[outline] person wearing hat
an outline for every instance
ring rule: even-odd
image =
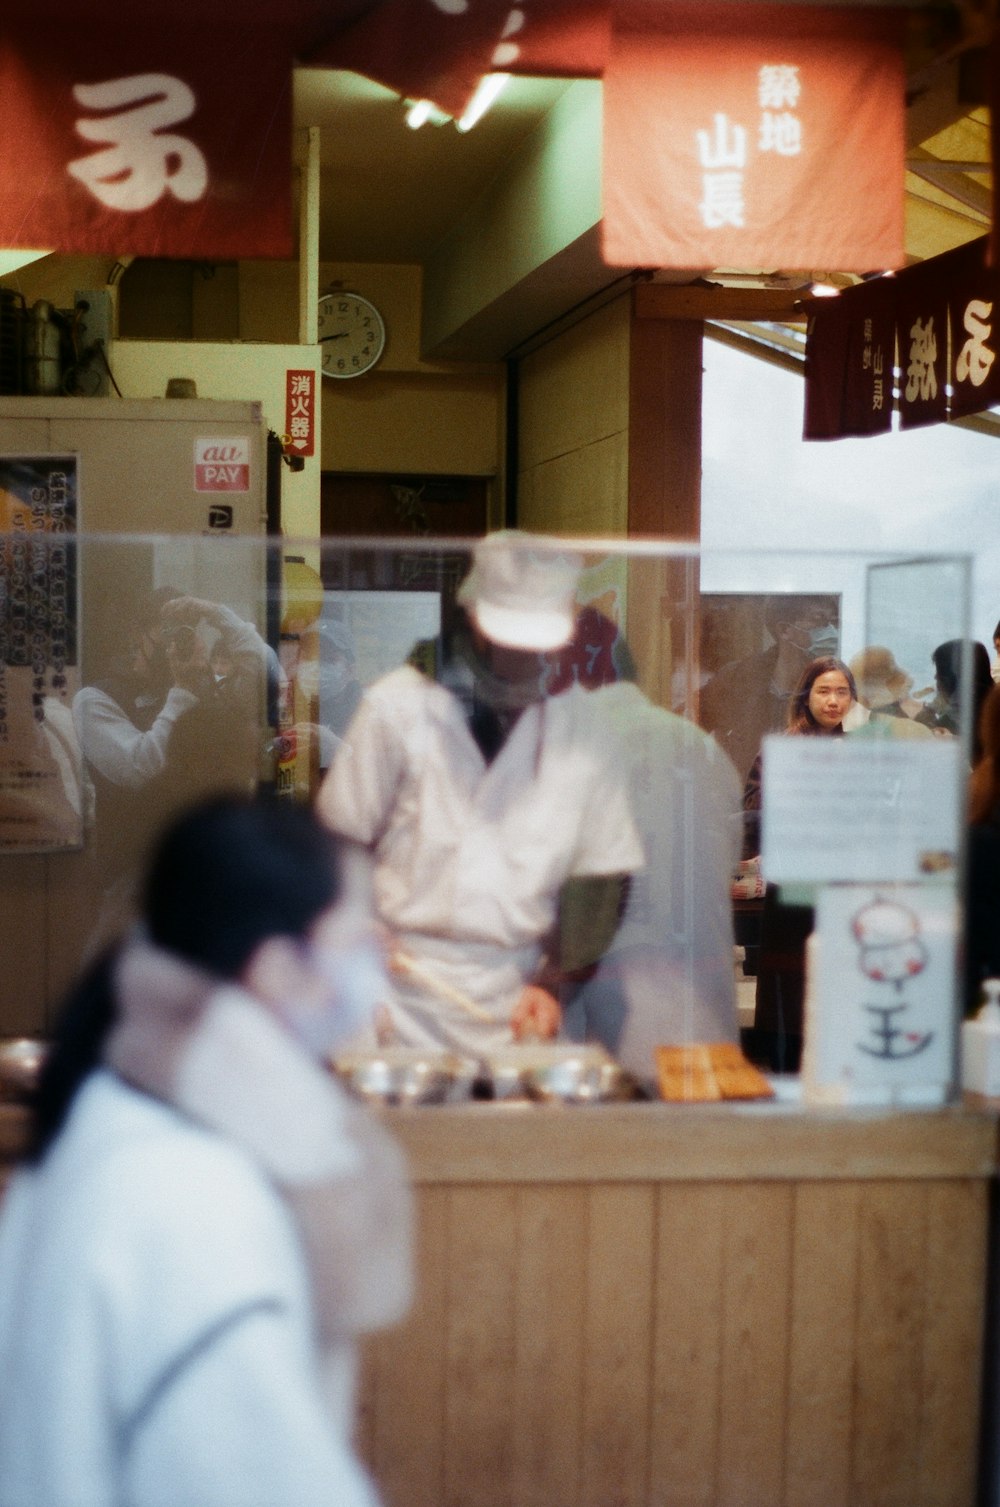
[[[447,643],[439,680],[431,680],[410,664],[391,672],[369,689],[319,791],[318,812],[333,830],[373,854],[375,907],[392,940],[393,990],[386,1009],[396,1039],[405,1044],[481,1053],[506,1045],[513,1036],[553,1036],[559,1027],[559,1006],[546,983],[560,964],[552,952],[561,890],[567,881],[610,881],[643,867],[643,850],[631,818],[625,785],[595,733],[588,693],[577,685],[554,697],[544,691],[551,655],[573,637],[580,558],[541,539],[512,530],[489,535],[476,546],[470,571],[457,592],[463,617]]]
[[[891,650],[881,645],[873,645],[859,652],[849,663],[857,686],[859,703],[873,713],[883,716],[914,718],[923,704],[910,696],[914,678],[898,665]]]

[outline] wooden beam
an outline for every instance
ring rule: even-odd
[[[800,301],[809,294],[806,289],[726,287],[698,282],[684,285],[649,282],[637,285],[634,291],[635,317],[640,320],[697,320],[804,321],[806,315],[799,307]]]
[[[701,321],[666,323],[633,321],[631,334],[630,363],[628,536],[697,541],[700,531],[702,329]]]

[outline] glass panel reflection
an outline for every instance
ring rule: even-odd
[[[737,563],[680,547],[491,536],[492,544],[415,537],[393,541],[94,535],[28,517],[8,519],[0,626],[3,708],[0,730],[0,873],[4,951],[0,1036],[43,1035],[63,989],[84,962],[131,927],[146,854],[166,821],[197,799],[222,790],[314,803],[333,828],[368,856],[373,903],[385,937],[391,985],[368,1044],[448,1050],[479,1061],[513,1045],[554,1039],[602,1046],[625,1068],[637,1092],[659,1092],[658,1048],[727,1044],[770,1073],[800,1066],[770,1051],[768,1032],[803,1033],[807,941],[826,888],[858,880],[805,862],[807,889],[768,889],[767,848],[747,818],[748,780],[761,782],[766,735],[784,739],[797,681],[818,653],[849,669],[876,641],[912,674],[905,692],[918,711],[932,694],[910,662],[936,620],[944,637],[966,637],[968,578],[962,559],[926,562],[916,593],[863,557],[768,558],[757,573],[769,592],[739,591]],[[921,920],[920,947],[947,931],[951,948],[934,967],[935,1030],[952,1040],[960,848],[941,841],[936,871],[907,879],[935,894],[892,894],[899,871],[865,876]],[[837,725],[877,762],[885,713],[849,672]],[[860,1010],[873,1008],[871,967],[839,942]],[[921,988],[914,973],[895,980],[883,1021]],[[801,851],[820,855],[823,837],[803,802]],[[792,783],[816,775],[775,762],[786,819]],[[970,725],[956,725],[956,782],[968,774]],[[851,824],[851,779],[839,769],[837,821]],[[780,904],[798,925],[775,941],[768,917]],[[784,964],[786,1001],[774,1017],[772,965]],[[951,1046],[942,1094],[953,1091]],[[920,736],[901,759],[920,761]]]

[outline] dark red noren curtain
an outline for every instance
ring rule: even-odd
[[[949,417],[954,418],[982,411],[1000,401],[1000,271],[988,261],[989,237],[983,236],[934,261],[941,265],[949,307],[950,379]]]
[[[96,14],[83,26],[44,31],[21,17],[5,18],[0,48],[0,242],[9,247],[51,247],[82,254],[212,257],[285,257],[292,254],[291,177],[291,41],[272,28],[212,27],[195,18],[134,27]]]
[[[453,116],[461,116],[483,74],[503,70],[505,30],[512,7],[510,0],[476,0],[464,6],[454,0],[383,0],[352,25],[339,32],[310,59],[363,74],[411,99],[428,99]]]
[[[613,0],[465,0],[382,0],[355,21],[337,30],[326,42],[312,50],[309,61],[355,70],[413,99],[428,98],[452,116],[461,116],[483,74],[493,71],[566,77],[599,77],[604,69],[609,49]]]
[[[882,433],[891,429],[893,401],[893,372],[895,345],[895,278],[882,277],[860,284],[829,300],[816,300],[807,332],[804,439],[826,439]]]
[[[935,258],[907,269],[897,277],[897,334],[899,358],[899,403],[901,428],[914,428],[945,420],[947,413],[949,299],[947,277],[941,264],[944,258]]]

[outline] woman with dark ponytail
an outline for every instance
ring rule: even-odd
[[[381,966],[357,872],[345,867],[335,841],[305,807],[223,798],[183,816],[160,842],[145,886],[142,935],[99,958],[69,996],[41,1076],[29,1150],[0,1210],[0,1507],[296,1507],[329,1502],[341,1507],[373,1507],[378,1498],[350,1448],[355,1335],[399,1319],[408,1304],[410,1283],[409,1199],[400,1154],[377,1122],[343,1093],[320,1060],[364,1028],[381,999]]]

